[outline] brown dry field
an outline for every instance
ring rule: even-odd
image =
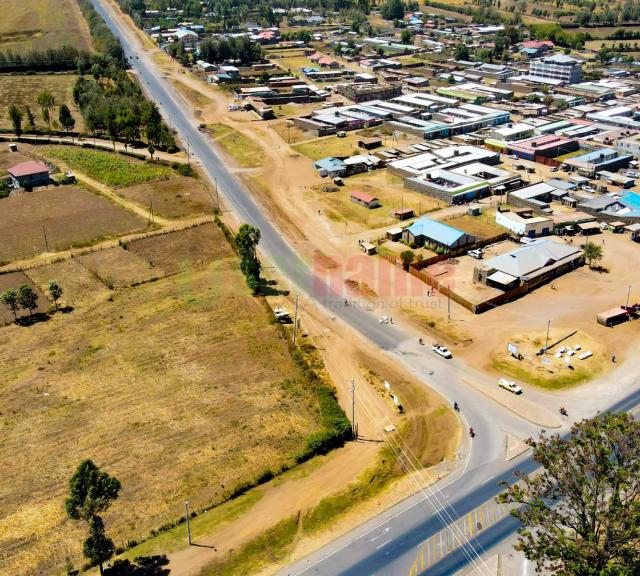
[[[7,274],[0,275],[0,293],[10,289],[16,289],[25,283],[38,291],[38,302],[39,306],[38,311],[42,312],[48,308],[49,304],[47,299],[37,285],[32,282],[29,277],[22,272],[15,272]],[[14,314],[4,306],[0,306],[0,326],[14,321]],[[19,311],[17,316],[28,316],[28,311]]]
[[[174,219],[197,214],[210,213],[214,204],[203,182],[199,179],[175,175],[168,180],[149,182],[126,188],[119,189],[117,194],[148,209],[152,203],[154,213],[164,217]]]
[[[193,273],[183,274],[115,292],[98,306],[79,307],[70,314],[56,314],[49,321],[27,329],[13,325],[3,328],[0,340],[0,424],[4,432],[0,446],[0,491],[3,503],[0,520],[0,573],[29,575],[59,571],[67,555],[79,566],[85,526],[65,519],[63,503],[68,479],[82,458],[91,458],[123,482],[122,494],[104,519],[116,543],[148,534],[150,530],[178,517],[187,498],[194,508],[225,500],[237,484],[253,480],[265,470],[278,468],[302,447],[307,435],[318,428],[317,400],[300,381],[285,344],[259,300],[250,297],[235,258],[227,258]]]
[[[134,253],[121,247],[105,249],[77,257],[76,260],[109,288],[120,288],[144,282],[164,276],[164,272],[154,268],[151,264]]]
[[[81,50],[91,51],[92,45],[91,39],[87,25],[76,1],[72,0],[3,0],[1,5],[2,9],[2,18],[0,18],[0,49],[8,49],[23,52],[33,49],[40,50],[65,46],[73,46]]]
[[[46,252],[43,230],[45,226],[50,251],[60,250],[72,246],[85,244],[104,238],[117,236],[125,233],[144,229],[146,225],[144,219],[78,186],[61,186],[41,189],[0,200],[0,211],[3,216],[0,222],[0,261],[8,262]]]
[[[9,152],[7,143],[0,143],[0,177],[6,176],[7,170],[10,167],[21,162],[30,160],[29,157],[19,152]]]
[[[67,104],[76,122],[74,131],[81,133],[84,129],[83,119],[73,100],[73,88],[78,76],[74,74],[53,74],[19,75],[1,74],[0,79],[0,127],[10,129],[12,125],[8,113],[8,109],[11,104],[16,104],[24,113],[24,107],[29,106],[34,116],[36,128],[48,128],[41,115],[41,109],[37,103],[37,95],[44,90],[51,92],[55,99],[56,109],[51,112],[53,129],[56,125],[58,117],[58,107],[62,104]],[[23,130],[26,126],[26,115],[23,114]]]
[[[27,270],[26,273],[36,286],[42,291],[46,291],[49,281],[56,280],[64,291],[59,305],[76,307],[86,305],[95,301],[107,299],[110,291],[97,277],[75,259],[70,259],[59,262]]]
[[[130,243],[127,247],[128,251],[147,261],[153,267],[157,267],[169,275],[200,266],[208,261],[231,256],[233,253],[229,245],[214,223],[200,226],[159,236],[147,238]]]

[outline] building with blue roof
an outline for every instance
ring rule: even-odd
[[[616,172],[619,168],[626,168],[633,157],[629,155],[620,154],[617,150],[609,148],[601,148],[589,152],[582,155],[570,158],[564,161],[564,165],[568,166],[571,170],[579,173],[580,175],[593,178],[597,172],[604,171]]]
[[[408,227],[403,230],[402,238],[411,245],[421,246],[428,245],[443,249],[446,251],[451,251],[458,248],[474,244],[476,240],[474,236],[458,229],[426,217],[421,217]]]
[[[347,170],[346,164],[340,159],[332,157],[327,157],[314,162],[314,167],[319,171],[321,176],[337,177],[344,176]]]

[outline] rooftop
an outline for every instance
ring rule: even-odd
[[[35,161],[24,161],[13,166],[8,169],[9,174],[17,178],[32,175],[45,173],[49,173],[49,168],[44,163]]]
[[[462,237],[467,233],[455,228],[434,220],[422,216],[406,229],[414,236],[423,236],[431,239],[441,244],[448,246],[452,246]]]

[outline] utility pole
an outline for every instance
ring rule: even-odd
[[[190,165],[190,142],[188,138],[187,139],[187,164]]]
[[[187,525],[188,544],[191,545],[192,543],[191,533],[190,526],[190,518],[189,514],[188,501],[186,501],[185,504],[186,526]]]
[[[544,353],[546,353],[548,345],[549,337],[549,335],[551,320],[548,320],[547,330],[546,335],[546,339],[545,344]]]
[[[295,303],[294,320],[294,326],[293,343],[294,347],[296,344],[297,335],[298,327],[298,301],[299,297],[300,296],[296,295]]]
[[[356,392],[356,388],[355,379],[352,379],[351,383],[352,405],[352,434],[354,439],[357,440],[357,427],[355,419],[355,408]]]
[[[629,304],[630,294],[632,286],[633,285],[629,285],[628,290],[627,298],[626,300],[626,304],[625,308],[628,309]]]
[[[49,252],[48,240],[47,238],[45,226],[43,224],[43,231],[44,239],[45,243],[46,251]]]
[[[447,284],[447,297],[448,315],[448,319],[450,322],[451,318],[451,303],[450,290],[450,286],[451,285]]]

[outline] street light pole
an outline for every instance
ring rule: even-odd
[[[357,440],[357,427],[355,419],[355,401],[356,395],[355,391],[356,391],[355,379],[352,379],[351,383],[352,405],[352,432],[353,438]]]
[[[190,518],[189,514],[188,501],[186,501],[185,504],[186,526],[187,525],[188,544],[191,545],[192,543],[191,533],[190,526]]]
[[[551,320],[548,320],[547,330],[546,334],[546,338],[544,351],[546,354],[549,339],[549,335]]]
[[[625,308],[628,309],[630,296],[630,290],[631,292],[632,285],[629,285],[628,290],[627,298],[626,300],[626,304]]]

